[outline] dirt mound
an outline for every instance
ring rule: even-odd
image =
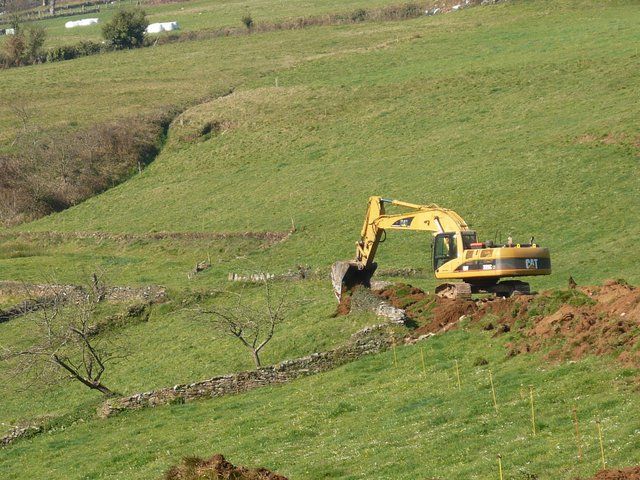
[[[640,480],[640,466],[637,466],[620,469],[613,469],[603,470],[599,472],[593,477],[588,480]]]
[[[164,476],[164,480],[202,480],[206,479],[219,480],[288,480],[284,476],[271,472],[263,468],[251,469],[243,467],[235,466],[229,462],[221,454],[217,454],[207,460],[205,460],[195,457],[184,457],[180,464],[171,468]]]
[[[552,359],[580,358],[586,354],[615,354],[621,362],[630,366],[640,367],[640,351],[636,348],[640,342],[640,290],[621,282],[610,281],[599,287],[585,287],[577,290],[552,294],[546,294],[547,304],[554,304],[559,298],[565,301],[550,311],[541,310],[546,314],[540,314],[540,306],[544,305],[545,297],[534,299],[524,308],[524,315],[530,319],[524,326],[526,338],[512,353],[522,351],[539,350],[545,347],[549,349],[548,357]]]
[[[456,324],[462,316],[474,313],[477,309],[475,302],[466,300],[455,300],[440,298],[432,294],[427,293],[420,289],[407,284],[395,284],[384,289],[373,292],[394,306],[405,310],[408,317],[416,324],[415,335],[423,335],[429,333],[436,333]]]
[[[348,315],[351,310],[351,296],[347,294],[343,294],[341,297],[335,312],[333,316],[335,317],[340,316]]]
[[[496,334],[512,331],[521,333],[521,339],[507,345],[511,356],[526,352],[546,350],[548,359],[576,359],[588,354],[614,354],[626,365],[640,367],[640,289],[629,285],[623,281],[610,280],[599,286],[580,287],[567,290],[550,290],[534,296],[522,295],[506,299],[454,300],[440,298],[407,284],[396,284],[374,292],[378,296],[398,308],[405,309],[407,316],[416,324],[414,335],[439,332],[455,327],[461,316],[467,316],[487,330],[496,330]]]

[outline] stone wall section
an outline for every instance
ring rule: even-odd
[[[275,365],[255,370],[220,376],[193,383],[176,385],[172,387],[136,394],[128,397],[107,400],[98,411],[98,415],[104,419],[125,410],[133,410],[175,403],[182,403],[200,399],[211,398],[240,393],[264,386],[282,384],[296,379],[330,370],[366,355],[378,353],[387,349],[398,340],[390,330],[388,324],[381,324],[362,329],[354,334],[346,344],[325,352],[317,353],[296,359],[284,361]]]
[[[0,281],[0,294],[19,297],[30,297],[25,300],[5,310],[0,310],[0,324],[12,319],[53,305],[57,302],[64,302],[77,298],[84,292],[83,287],[72,285],[44,284],[28,284],[10,281]],[[159,303],[167,299],[167,295],[165,287],[153,285],[142,287],[114,286],[106,287],[103,293],[105,301],[119,302],[134,301],[145,303]]]

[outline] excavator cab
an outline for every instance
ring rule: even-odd
[[[459,246],[458,241],[458,235],[461,235],[462,241],[462,249],[467,250],[473,248],[476,243],[477,245],[477,236],[475,231],[468,230],[459,233],[449,232],[437,234],[434,238],[433,249],[433,265],[434,271],[438,269],[445,263],[458,257]]]

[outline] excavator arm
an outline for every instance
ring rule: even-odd
[[[402,230],[427,231],[436,233],[468,231],[468,227],[465,221],[454,211],[440,207],[434,204],[422,205],[387,199],[377,196],[371,196],[369,200],[367,210],[361,231],[360,238],[356,243],[356,255],[354,260],[345,262],[341,261],[335,263],[332,267],[332,281],[336,297],[340,300],[344,287],[348,289],[354,285],[361,284],[369,287],[371,278],[376,268],[374,261],[377,249],[386,230]],[[405,213],[395,214],[386,214],[384,205],[390,205],[407,209]]]
[[[356,259],[351,263],[357,265],[359,269],[367,269],[373,264],[377,248],[385,230],[403,230],[426,231],[437,233],[467,231],[468,227],[465,221],[455,212],[438,206],[434,204],[421,205],[386,199],[373,195],[370,199],[361,232],[360,240],[356,241]],[[389,215],[385,214],[385,204],[406,208],[409,212]]]

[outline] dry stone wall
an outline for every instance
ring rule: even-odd
[[[32,299],[55,298],[71,298],[84,292],[83,287],[76,285],[48,284],[29,284],[21,282],[9,281],[0,281],[0,294],[7,296],[26,297]],[[121,301],[133,301],[131,300],[156,302],[164,300],[167,294],[165,288],[157,285],[150,285],[142,287],[114,286],[106,286],[103,293],[105,300],[118,302]]]
[[[366,328],[354,334],[347,344],[325,352],[317,353],[297,359],[285,361],[275,365],[241,373],[219,376],[198,382],[170,387],[106,401],[97,413],[103,418],[112,416],[124,410],[132,410],[174,403],[183,403],[198,399],[211,398],[240,393],[267,385],[282,384],[306,376],[327,371],[366,355],[378,353],[389,348],[396,339],[389,329],[387,323]]]

